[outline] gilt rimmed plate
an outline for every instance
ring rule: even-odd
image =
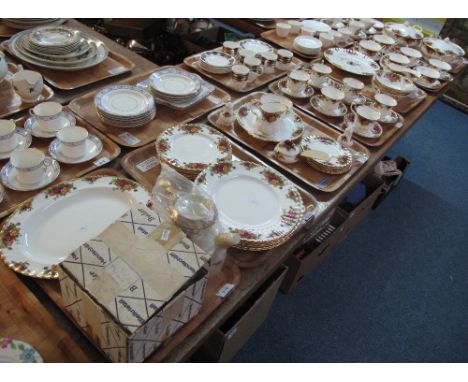
[[[43,359],[36,349],[27,343],[22,341],[3,337],[0,337],[0,363],[42,363]]]
[[[71,46],[75,44],[79,41],[79,36],[78,31],[64,26],[43,26],[33,29],[29,34],[29,40],[33,45],[41,47],[64,47]]]
[[[199,172],[205,169],[208,165],[232,160],[232,152],[231,144],[225,136],[209,126],[204,124],[183,124],[167,128],[164,132],[160,134],[156,142],[156,148],[160,159],[185,172]]]
[[[202,53],[200,57],[200,61],[204,64],[209,67],[213,67],[217,69],[230,69],[234,65],[236,61],[234,57],[223,52],[213,51],[209,51]]]
[[[260,140],[268,142],[278,142],[286,140],[294,140],[298,138],[303,134],[305,127],[304,123],[300,117],[292,110],[287,111],[282,117],[282,118],[274,122],[270,122],[265,119],[259,107],[259,101],[255,100],[242,105],[236,112],[236,119],[240,126],[250,135]]]
[[[83,244],[98,235],[111,224],[133,206],[139,203],[148,203],[151,195],[135,182],[124,178],[105,176],[88,176],[72,181],[67,181],[51,187],[25,202],[6,220],[0,233],[0,256],[7,266],[21,274],[34,277],[49,279],[58,277],[57,265]]]
[[[307,162],[312,161],[316,163],[320,166],[331,170],[334,172],[339,173],[348,171],[351,167],[353,162],[353,156],[350,150],[341,146],[339,142],[332,138],[327,136],[309,135],[302,140],[301,145],[303,151],[311,151],[325,154],[325,157],[319,157],[315,158],[307,157]]]
[[[273,47],[269,44],[261,40],[255,39],[244,39],[246,40],[241,40],[240,43],[241,48],[250,50],[252,51],[258,56],[265,52],[273,51]]]
[[[374,75],[380,67],[373,59],[359,52],[357,52],[351,49],[337,48],[330,48],[324,51],[324,56],[329,63],[340,69],[353,74],[365,76]]]
[[[107,87],[99,92],[95,97],[95,104],[97,108],[105,114],[127,118],[136,117],[150,113],[153,108],[154,110],[154,100],[151,94],[138,86],[122,84],[123,85],[115,85]]]
[[[275,242],[291,234],[299,225],[305,212],[305,208],[301,197],[296,187],[284,176],[270,168],[250,162],[234,161],[210,166],[197,177],[195,183],[205,191],[213,198],[219,213],[219,219],[227,231],[240,234],[241,242],[238,246],[242,248],[242,243],[263,245],[271,242]]]
[[[151,88],[160,95],[178,98],[184,98],[194,96],[199,92],[201,85],[200,77],[186,71],[171,67],[152,73],[149,79]]]

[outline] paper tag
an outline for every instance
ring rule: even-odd
[[[118,66],[114,68],[113,68],[108,71],[109,73],[115,75],[123,72],[127,69],[126,68],[122,66]]]
[[[139,143],[141,141],[138,138],[127,132],[123,133],[118,135],[124,141],[130,145],[135,145]]]
[[[211,103],[215,104],[219,104],[223,102],[220,98],[213,95],[209,95],[207,98]]]
[[[136,165],[136,168],[142,172],[146,172],[159,164],[159,160],[154,156],[152,156],[148,158],[141,162]]]
[[[222,287],[220,288],[216,294],[216,296],[223,298],[227,296],[235,286],[234,284],[227,283]]]
[[[110,159],[106,156],[104,156],[93,162],[93,164],[97,167],[99,167],[106,164],[110,162]]]
[[[169,239],[171,231],[168,229],[164,229],[161,235],[161,240],[163,241],[167,241]]]

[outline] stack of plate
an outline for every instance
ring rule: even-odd
[[[217,207],[219,220],[228,231],[239,234],[241,241],[236,247],[244,250],[257,251],[272,249],[286,242],[300,226],[305,210],[301,196],[296,188],[289,180],[279,173],[265,166],[250,162],[234,161],[209,166],[204,172],[199,174],[195,182],[212,197]]]
[[[232,148],[228,139],[221,133],[205,124],[183,124],[168,128],[159,136],[156,142],[156,148],[160,161],[168,164],[181,174],[192,180],[202,171],[206,169],[209,165],[224,162],[230,162],[232,158]]]
[[[167,102],[181,103],[186,102],[197,97],[202,89],[202,80],[198,75],[173,67],[172,67],[155,72],[149,77],[149,89],[155,98]]]
[[[67,19],[57,18],[3,18],[2,23],[10,28],[23,30],[37,27],[45,25],[58,25],[64,23]]]
[[[213,51],[208,51],[201,54],[200,58],[200,62],[202,69],[208,72],[215,74],[223,74],[230,73],[232,68],[236,61],[234,57],[223,52]]]
[[[349,149],[342,147],[339,142],[328,136],[321,136],[311,135],[303,139],[301,143],[302,149],[302,155],[310,166],[319,171],[329,174],[342,174],[347,172],[351,169],[353,162],[353,156]]]
[[[108,50],[103,42],[88,35],[80,31],[62,26],[52,26],[40,27],[18,33],[8,40],[6,44],[8,50],[14,55],[20,59],[34,65],[51,69],[66,71],[73,71],[80,70],[97,65],[106,59],[108,55]]]
[[[95,97],[95,104],[99,117],[107,124],[123,128],[135,128],[149,123],[156,116],[156,109],[154,100],[151,94],[145,90],[133,85],[123,85],[125,84],[107,87],[99,92]]]

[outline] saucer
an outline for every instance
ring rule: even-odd
[[[60,167],[58,162],[50,157],[46,157],[46,161],[49,161],[49,163],[46,167],[44,173],[45,175],[41,181],[37,183],[31,185],[27,185],[19,183],[16,178],[17,173],[15,169],[9,161],[1,170],[0,177],[2,182],[4,186],[10,189],[17,191],[30,191],[39,189],[47,186],[57,179],[59,175],[60,171]]]
[[[347,107],[346,106],[343,102],[338,102],[337,104],[337,108],[333,110],[327,110],[323,108],[323,103],[324,99],[325,99],[323,95],[316,95],[311,98],[310,103],[311,107],[318,112],[327,116],[334,117],[341,117],[345,115],[347,111]]]
[[[427,82],[424,78],[414,78],[412,79],[415,84],[427,90],[436,90],[441,86],[441,82],[438,80],[436,80],[432,83]]]
[[[288,88],[287,83],[287,79],[283,79],[278,82],[278,87],[282,93],[289,97],[303,99],[310,98],[314,93],[313,87],[308,85],[304,90],[299,93],[294,93]]]
[[[361,126],[363,125],[357,126],[355,123],[357,117],[354,113],[350,113],[345,116],[344,122],[346,126],[353,125],[353,133],[362,137],[370,139],[375,139],[380,137],[383,133],[383,129],[379,123],[372,121],[368,121],[367,126]]]
[[[62,153],[62,145],[59,139],[53,140],[49,146],[49,152],[52,158],[53,158],[60,162],[70,164],[74,164],[86,162],[94,158],[102,152],[103,146],[101,140],[97,136],[93,135],[88,135],[86,142],[86,153],[79,157],[73,158],[69,157]]]
[[[57,131],[67,127],[71,127],[76,124],[76,120],[74,116],[69,113],[65,112],[61,112],[60,118],[62,122],[62,126],[56,131],[46,131],[40,128],[37,123],[37,116],[32,116],[28,118],[24,125],[24,128],[31,133],[32,136],[39,138],[52,138],[56,136]]]
[[[395,124],[400,118],[398,114],[393,110],[391,110],[390,114],[385,116],[382,115],[380,119],[378,120],[380,123],[391,124]]]
[[[17,144],[15,148],[9,151],[4,152],[0,152],[0,159],[8,159],[12,153],[16,150],[20,150],[28,148],[31,144],[32,138],[29,132],[24,129],[20,129],[18,128],[17,127],[15,136]]]

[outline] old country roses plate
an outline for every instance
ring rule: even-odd
[[[325,51],[324,55],[327,61],[336,67],[340,69],[353,74],[367,76],[374,75],[380,67],[376,62],[369,57],[363,54],[350,49],[338,48],[330,48]]]
[[[222,163],[210,166],[196,178],[196,183],[212,197],[218,209],[220,221],[229,231],[240,235],[241,241],[236,247],[256,251],[272,248],[281,244],[293,234],[301,222],[305,209],[302,199],[296,187],[282,175],[272,169],[250,162],[235,161],[227,163]]]
[[[136,183],[127,179],[105,176],[89,176],[83,178],[58,184],[49,188],[21,205],[15,212],[4,224],[0,233],[0,258],[12,269],[21,274],[34,277],[49,279],[58,277],[56,270],[57,265],[71,253],[89,240],[95,237],[129,209],[137,203],[149,203],[150,195],[140,186]]]

